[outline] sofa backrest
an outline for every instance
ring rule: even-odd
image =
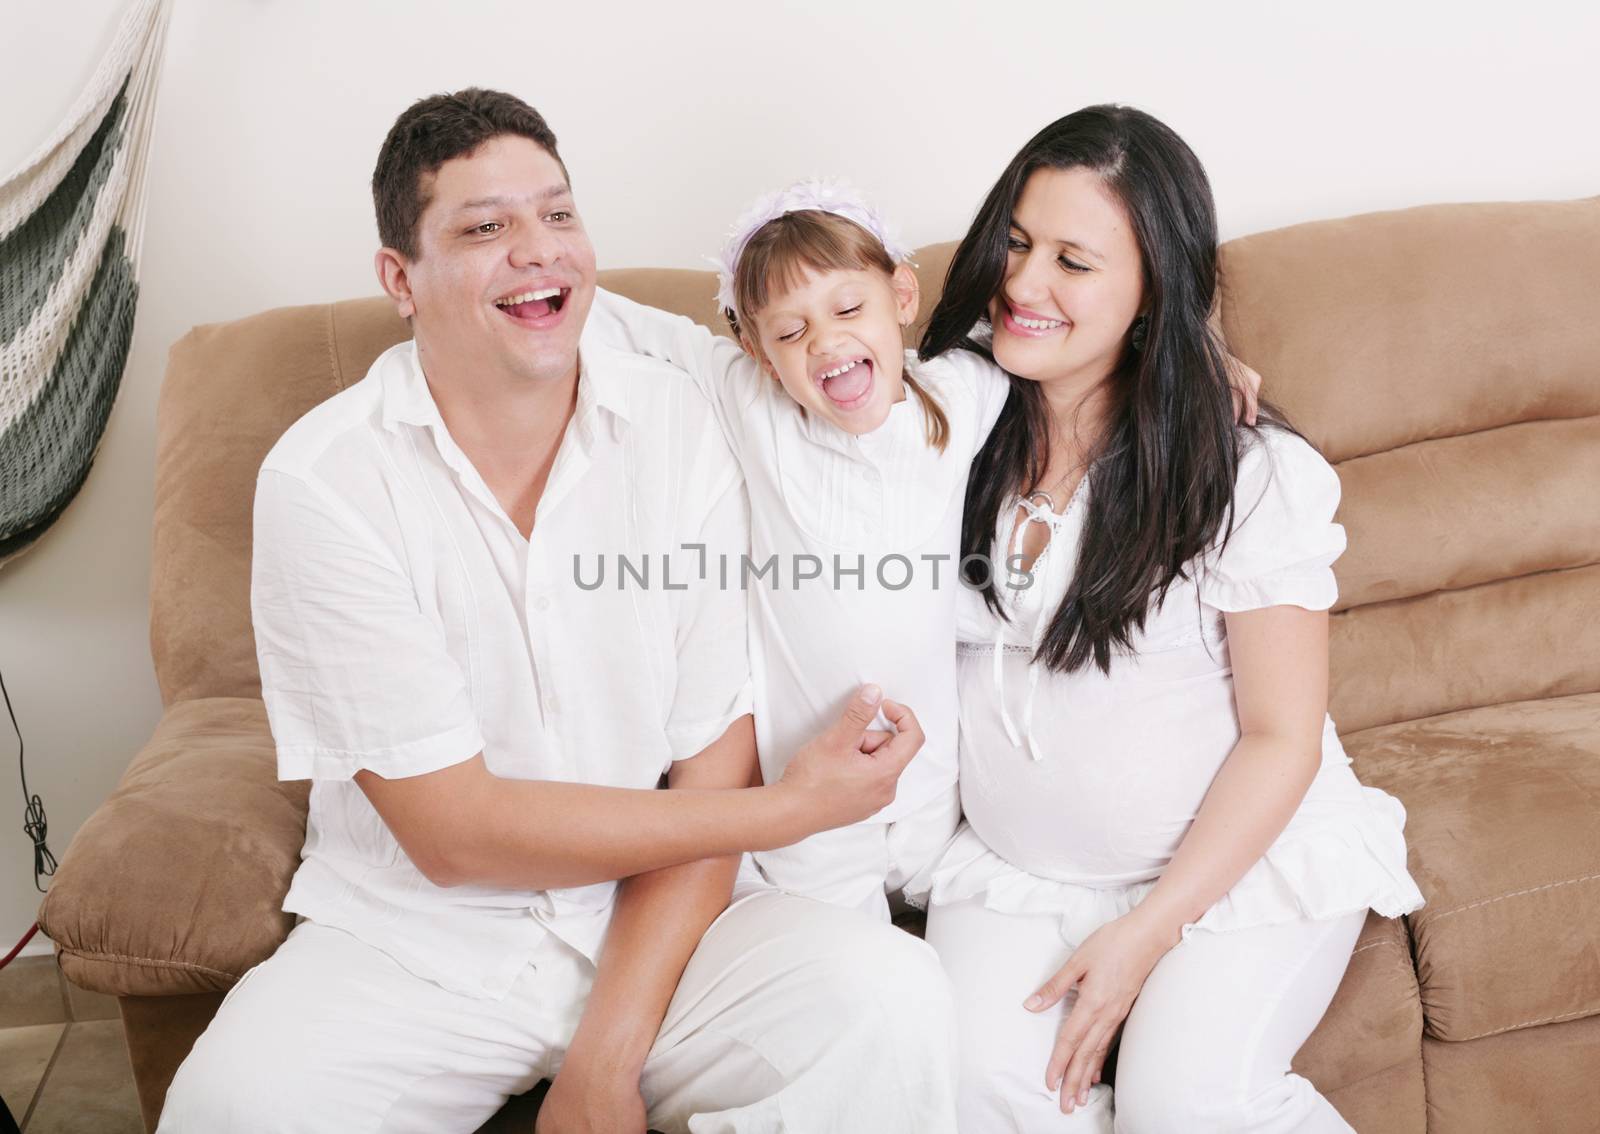
[[[1600,600],[1600,199],[1573,202],[1436,206],[1302,225],[1234,240],[1223,247],[1223,324],[1233,350],[1265,375],[1265,391],[1340,469],[1349,549],[1336,568],[1342,590],[1332,633],[1332,712],[1342,732],[1486,704],[1600,690],[1600,638],[1586,624]],[[152,648],[164,700],[260,695],[248,603],[251,505],[256,469],[276,438],[307,409],[363,376],[374,357],[407,333],[386,299],[362,299],[321,306],[278,309],[228,324],[198,327],[173,346],[160,402],[152,586]],[[720,328],[708,272],[629,268],[601,273],[601,285]],[[933,305],[954,245],[941,243],[918,252],[924,319]]]
[[[1439,205],[1304,225],[1240,238],[1223,247],[1223,328],[1234,351],[1264,374],[1265,392],[1339,469],[1349,549],[1336,566],[1341,595],[1332,626],[1332,712],[1341,732],[1492,704],[1600,690],[1600,635],[1592,629],[1600,594],[1600,198],[1554,203]]]

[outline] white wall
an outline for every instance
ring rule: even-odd
[[[154,407],[167,347],[189,327],[273,307],[374,293],[368,175],[385,127],[412,98],[469,84],[505,87],[539,106],[556,128],[603,265],[696,266],[751,195],[807,173],[845,173],[891,208],[910,244],[958,236],[991,179],[1025,138],[1054,117],[1096,100],[1129,101],[1163,117],[1190,141],[1211,171],[1226,237],[1309,219],[1444,200],[1555,198],[1600,194],[1594,58],[1600,15],[1580,4],[1215,3],[891,3],[862,0],[672,4],[267,0],[179,0],[172,24],[153,168],[141,307],[126,380],[95,470],[81,498],[37,549],[0,572],[0,661],[29,741],[31,786],[45,798],[58,855],[159,719],[146,628]],[[0,12],[0,167],[9,171],[55,125],[90,72],[121,7],[115,0],[7,0]],[[0,952],[21,935],[36,908],[10,746],[0,737]]]

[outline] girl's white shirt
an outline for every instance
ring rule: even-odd
[[[685,370],[708,397],[746,479],[751,512],[751,565],[726,564],[726,584],[747,589],[756,732],[764,778],[774,783],[799,748],[837,717],[858,685],[870,681],[916,712],[927,741],[901,778],[896,800],[868,821],[892,822],[950,790],[957,776],[957,694],[955,636],[961,520],[969,467],[1004,405],[1010,382],[995,364],[961,349],[924,363],[907,351],[906,368],[943,408],[951,430],[943,453],[928,443],[924,407],[909,389],[880,428],[857,437],[804,410],[735,343],[687,319],[598,290],[587,328],[607,344],[663,359]]]

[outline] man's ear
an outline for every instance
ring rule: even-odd
[[[403,318],[409,319],[416,311],[409,280],[409,261],[395,249],[385,247],[379,249],[375,255],[374,266],[380,285],[394,302],[398,313]]]
[[[917,276],[909,264],[900,264],[895,268],[892,278],[892,286],[896,299],[898,321],[902,327],[909,327],[915,322],[920,306],[920,286]]]

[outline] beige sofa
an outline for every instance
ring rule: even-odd
[[[1266,375],[1266,389],[1340,469],[1350,550],[1337,566],[1342,596],[1333,620],[1332,711],[1361,777],[1406,803],[1411,868],[1429,904],[1404,921],[1369,920],[1336,1001],[1296,1061],[1361,1132],[1590,1131],[1600,1128],[1600,631],[1600,199],[1560,203],[1440,206],[1300,226],[1236,240],[1224,247],[1224,326],[1234,350]],[[151,630],[166,716],[113,795],[74,838],[39,916],[71,981],[119,997],[147,1123],[153,1124],[173,1072],[238,975],[271,953],[292,923],[279,907],[302,843],[307,785],[276,782],[247,609],[251,497],[257,464],[278,435],[307,408],[361,377],[375,354],[405,333],[386,302],[368,299],[276,311],[191,332],[173,348],[160,409]],[[713,322],[707,273],[637,269],[604,274],[607,287]],[[924,289],[935,292],[952,247],[941,244],[920,255]]]

